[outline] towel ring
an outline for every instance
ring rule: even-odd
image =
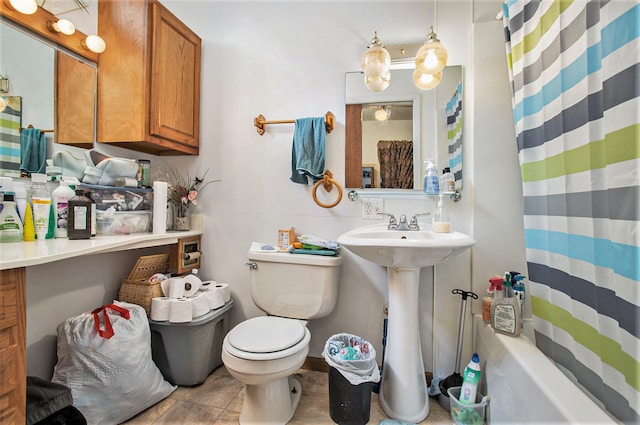
[[[341,201],[343,193],[343,189],[337,181],[332,178],[333,176],[330,170],[326,170],[322,179],[316,182],[312,190],[312,196],[316,204],[324,208],[332,208],[336,206]],[[322,184],[324,187],[325,191],[330,192],[335,184],[338,190],[338,195],[337,199],[334,203],[330,204],[325,204],[318,200],[316,193],[318,188]]]

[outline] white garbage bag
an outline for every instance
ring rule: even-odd
[[[140,305],[114,301],[113,303],[69,319],[58,325],[57,361],[52,381],[66,386],[71,389],[74,405],[85,417],[89,424],[117,424],[123,422],[170,395],[177,388],[166,382],[152,359],[150,331],[146,312]]]
[[[328,364],[336,369],[353,385],[357,385],[366,382],[379,382],[380,378],[380,374],[376,359],[376,352],[374,347],[367,341],[355,335],[344,333],[334,335],[327,340],[322,354]]]

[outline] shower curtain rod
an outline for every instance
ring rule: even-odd
[[[261,114],[254,119],[254,125],[259,135],[263,135],[265,131],[264,126],[267,124],[278,124],[295,123],[296,120],[268,120]],[[329,133],[333,130],[334,126],[335,118],[334,114],[329,111],[325,115],[325,124],[326,132]]]

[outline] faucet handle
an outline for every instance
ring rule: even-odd
[[[398,223],[396,218],[393,214],[381,212],[376,213],[380,215],[388,216],[390,217],[389,219],[388,230],[396,230],[398,227]],[[405,220],[406,222],[406,218],[405,216]]]
[[[414,215],[411,219],[409,224],[409,228],[412,230],[420,230],[420,228],[418,222],[418,217],[421,216],[427,216],[431,214],[430,212],[425,212],[427,213],[418,213]]]

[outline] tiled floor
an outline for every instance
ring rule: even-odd
[[[180,387],[166,399],[126,422],[127,425],[168,424],[187,424],[191,425],[206,424],[210,425],[237,424],[244,397],[243,385],[230,376],[223,366],[214,371],[203,384],[195,387]],[[328,373],[300,369],[296,375],[302,386],[302,397],[300,403],[290,424],[328,424],[333,424],[329,414]],[[448,412],[441,408],[436,399],[431,398],[430,415],[420,424],[453,424]],[[370,419],[369,424],[377,425],[381,420],[387,418],[379,404],[377,394],[372,393]]]

